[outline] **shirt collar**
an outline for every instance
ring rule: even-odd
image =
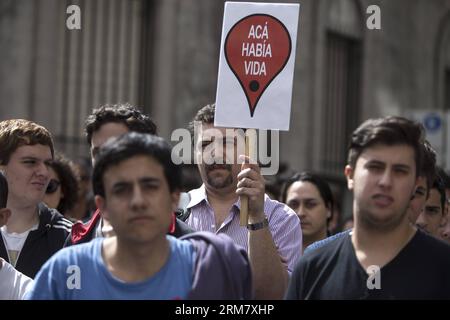
[[[207,200],[205,187],[203,183],[198,189],[194,189],[190,191],[189,190],[190,199],[189,204],[188,202],[187,208],[191,208],[195,206],[201,202]]]
[[[190,199],[190,201],[187,206],[188,209],[193,207],[199,204],[204,201],[208,203],[205,186],[203,183],[198,189],[196,189],[189,191]],[[238,198],[238,199],[233,205],[233,207],[235,207],[240,210],[240,198]]]

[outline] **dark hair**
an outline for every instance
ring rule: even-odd
[[[105,197],[105,193],[103,179],[103,175],[109,167],[116,165],[132,157],[140,155],[148,156],[156,160],[163,168],[165,177],[169,186],[169,190],[172,192],[181,188],[181,168],[173,163],[171,157],[171,146],[163,139],[154,135],[144,134],[133,132],[129,132],[115,139],[109,140],[100,148],[97,160],[94,167],[93,174],[93,190],[95,195],[100,195]]]
[[[439,192],[440,196],[441,210],[442,208],[441,212],[443,215],[445,214],[444,209],[445,211],[446,194],[445,189],[444,182],[439,173],[441,169],[439,168],[437,168],[437,173],[436,178],[434,181],[431,189],[435,189]]]
[[[0,171],[0,209],[6,208],[7,204],[8,192],[8,184],[6,178],[1,170]]]
[[[115,104],[113,105],[107,104],[93,110],[92,114],[86,119],[85,128],[86,136],[88,144],[91,145],[92,136],[95,131],[99,130],[102,125],[113,122],[116,123],[122,123],[131,131],[157,135],[157,126],[149,117],[136,107],[126,103],[124,104]]]
[[[74,168],[74,164],[62,154],[58,153],[55,157],[55,159],[50,162],[50,166],[56,173],[60,181],[61,185],[61,190],[64,196],[60,201],[57,208],[56,208],[60,213],[64,214],[73,208],[78,198],[78,184],[79,178],[77,173]]]
[[[419,176],[426,177],[427,191],[427,199],[429,195],[429,191],[433,184],[436,177],[436,169],[437,171],[436,162],[436,153],[431,145],[428,140],[424,140],[423,145],[422,143],[423,157],[422,165],[419,171]]]
[[[0,164],[4,165],[8,164],[11,155],[18,147],[26,145],[33,145],[40,144],[49,147],[53,158],[54,154],[54,148],[51,133],[44,127],[32,121],[21,119],[12,119],[8,120],[0,121]]]
[[[282,202],[286,204],[288,190],[293,183],[298,181],[305,182],[309,182],[316,186],[324,203],[326,208],[330,210],[331,215],[333,214],[334,204],[334,200],[332,192],[330,187],[328,183],[318,175],[307,171],[302,172],[294,174],[291,178],[288,179],[283,187],[282,194]],[[331,216],[326,220],[331,220],[332,216]]]
[[[214,123],[215,115],[215,103],[213,103],[205,106],[200,109],[196,114],[191,122],[189,123],[188,128],[192,138],[192,143],[194,143],[195,139],[194,135],[195,131],[194,132],[195,124],[196,122],[200,122],[206,124],[212,124]]]
[[[415,153],[416,173],[417,177],[422,166],[423,152],[422,144],[424,143],[424,129],[422,125],[416,122],[397,116],[391,116],[383,118],[367,120],[363,123],[353,132],[348,149],[348,164],[354,168],[358,158],[365,149],[379,143],[391,146],[405,144],[412,147]]]
[[[438,166],[436,168],[436,173],[439,177],[441,181],[444,186],[445,189],[450,189],[450,178],[449,176],[443,168]]]

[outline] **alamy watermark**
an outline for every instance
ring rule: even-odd
[[[68,265],[66,272],[68,275],[66,282],[66,285],[69,290],[77,289],[80,290],[81,288],[81,271],[79,266],[75,265],[70,265],[69,267]]]
[[[79,6],[77,5],[69,5],[66,10],[66,14],[70,14],[71,15],[67,17],[66,22],[66,27],[70,30],[80,30],[81,28],[81,10]]]
[[[201,122],[195,122],[193,132],[183,128],[175,129],[171,135],[171,141],[176,143],[172,150],[172,161],[176,164],[205,164],[209,165],[214,164],[242,164],[244,160],[238,156],[246,154],[245,145],[246,137],[251,146],[249,150],[250,163],[258,163],[261,168],[261,174],[266,175],[273,175],[277,173],[279,168],[279,132],[262,130],[249,129],[245,130],[241,129],[234,129],[204,128]]]
[[[367,274],[369,275],[366,284],[368,289],[370,290],[377,289],[381,289],[381,271],[379,266],[375,265],[370,265],[367,269]]]
[[[366,19],[366,25],[369,30],[375,30],[373,29],[380,30],[381,28],[381,10],[379,6],[377,5],[371,5],[367,7],[366,12],[366,13],[371,15]]]

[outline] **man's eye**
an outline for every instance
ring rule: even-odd
[[[316,207],[317,203],[313,202],[307,202],[305,205],[306,208],[311,209],[315,207]]]
[[[415,195],[419,196],[423,196],[425,195],[425,191],[421,189],[417,189],[415,193]]]
[[[426,209],[427,214],[434,215],[438,214],[440,211],[440,209],[435,207],[433,207],[429,208],[431,207],[427,208]]]
[[[395,169],[395,172],[401,174],[407,174],[409,171],[407,169],[403,168],[399,168]]]
[[[295,210],[298,208],[299,204],[297,201],[291,201],[286,204],[292,209]]]
[[[130,188],[126,186],[116,186],[115,188],[114,186],[113,192],[114,194],[118,194],[118,195],[126,193]]]
[[[148,190],[152,190],[157,189],[158,185],[154,183],[143,183],[142,186],[143,189]]]

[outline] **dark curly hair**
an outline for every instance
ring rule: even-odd
[[[177,165],[172,161],[171,146],[163,139],[154,135],[129,132],[115,139],[107,141],[100,149],[97,160],[94,166],[93,175],[93,190],[95,195],[99,195],[105,198],[104,179],[104,173],[111,167],[117,165],[124,161],[133,157],[142,155],[150,157],[157,161],[163,167],[163,171],[168,184],[170,192],[181,189],[181,167]]]
[[[89,146],[91,146],[91,141],[93,133],[98,130],[104,124],[113,122],[124,124],[130,131],[157,135],[157,127],[150,117],[134,106],[128,103],[123,104],[107,104],[93,110],[92,114],[87,117],[85,126],[86,138]]]
[[[60,201],[56,209],[62,214],[64,214],[68,211],[72,209],[76,203],[77,199],[78,191],[79,175],[73,164],[70,160],[60,153],[56,153],[54,160],[50,161],[50,166],[56,173],[60,181],[61,185],[61,189],[64,196]]]
[[[423,161],[425,129],[420,123],[401,117],[395,116],[387,116],[389,117],[374,119],[368,119],[357,128],[352,134],[348,149],[348,163],[351,167],[355,168],[357,160],[364,150],[378,144],[382,144],[390,146],[405,144],[413,148],[415,154],[416,176],[419,176]]]

